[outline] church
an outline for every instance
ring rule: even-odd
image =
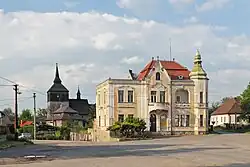
[[[85,126],[89,118],[91,110],[91,108],[95,108],[95,104],[89,104],[87,99],[82,99],[81,97],[81,93],[79,87],[78,88],[75,99],[70,99],[69,96],[69,90],[63,85],[59,75],[59,71],[58,64],[56,64],[55,78],[54,79],[53,84],[49,89],[47,92],[47,108],[48,112],[46,122],[47,124],[55,126],[61,126],[66,122],[77,122]]]

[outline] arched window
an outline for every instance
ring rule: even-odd
[[[156,80],[160,80],[160,72],[156,72]]]

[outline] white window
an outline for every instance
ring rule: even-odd
[[[152,103],[156,102],[156,91],[151,91],[151,102],[154,102]]]

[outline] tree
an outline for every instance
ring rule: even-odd
[[[20,120],[27,121],[32,121],[33,119],[33,115],[31,113],[30,109],[25,109],[23,110],[22,111],[22,112],[20,116]]]
[[[47,110],[45,109],[39,108],[37,111],[36,115],[38,116],[36,117],[46,117],[47,115]]]
[[[249,122],[250,120],[250,82],[247,87],[241,94],[239,98],[240,100],[241,108],[243,112],[240,116],[239,118],[242,120],[247,121]]]
[[[109,130],[115,134],[115,136],[127,137],[131,137],[142,136],[144,131],[146,128],[146,123],[143,119],[137,118],[126,118],[124,122],[115,122],[114,125],[110,126],[107,130]]]
[[[89,107],[89,119],[87,121],[87,126],[88,128],[92,128],[93,126],[93,122],[96,117],[96,105],[95,104],[91,104]]]
[[[6,108],[2,111],[7,114],[11,122],[12,120],[12,123],[15,119],[15,115],[11,108]]]

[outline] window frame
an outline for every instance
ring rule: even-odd
[[[151,91],[150,94],[151,99],[150,97],[151,100],[151,103],[156,103],[157,101],[157,91]],[[153,94],[153,92],[154,92],[154,93]]]
[[[128,103],[134,103],[134,91],[132,90],[128,90]],[[130,94],[131,93],[133,94]]]
[[[122,89],[118,90],[118,103],[124,103],[124,90],[120,90]],[[121,92],[121,96],[120,94]]]

